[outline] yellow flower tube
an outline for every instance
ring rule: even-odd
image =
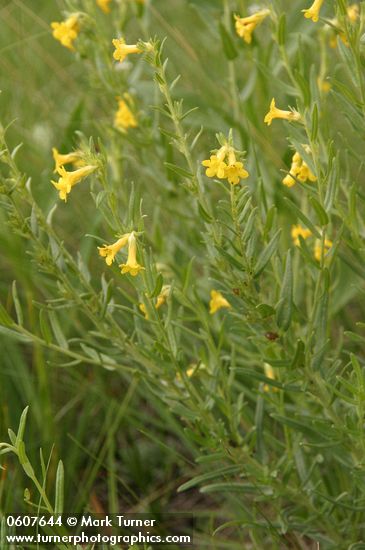
[[[65,154],[60,154],[56,148],[52,148],[53,157],[55,162],[55,167],[54,172],[56,173],[60,167],[66,164],[79,162],[81,158],[81,152],[77,151],[72,152]]]
[[[264,121],[268,126],[272,124],[272,120],[277,119],[284,119],[290,121],[300,121],[301,117],[300,113],[294,110],[292,111],[282,110],[277,108],[275,102],[274,97],[271,102],[269,112],[265,116]]]
[[[129,233],[125,234],[114,243],[111,245],[103,245],[103,247],[98,247],[98,249],[100,256],[104,257],[107,265],[110,266],[113,262],[117,253],[124,247],[128,244],[128,240],[130,235]]]
[[[139,54],[143,52],[135,45],[127,45],[123,38],[117,38],[112,40],[115,50],[113,54],[114,59],[120,62],[122,62],[128,55],[133,54]]]
[[[310,19],[314,22],[318,22],[319,18],[319,13],[321,8],[324,1],[325,0],[314,0],[314,1],[311,7],[301,11],[304,13],[304,17]]]
[[[132,276],[138,275],[140,271],[146,269],[140,265],[137,261],[136,255],[137,253],[137,249],[136,240],[134,232],[131,232],[128,239],[128,254],[127,263],[119,265],[122,274],[128,273]]]
[[[51,182],[59,192],[59,196],[61,200],[67,201],[67,196],[71,191],[72,187],[96,170],[97,166],[92,165],[88,165],[71,172],[67,172],[63,166],[57,170],[60,177],[57,183],[53,181]]]
[[[244,17],[243,18],[236,15],[235,18],[236,19],[235,24],[236,33],[249,45],[252,41],[252,34],[255,29],[270,13],[270,9],[264,9],[257,12],[250,16]]]

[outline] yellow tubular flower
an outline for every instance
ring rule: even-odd
[[[137,53],[142,53],[140,49],[135,45],[127,45],[124,39],[122,38],[117,38],[112,40],[112,42],[115,48],[115,51],[113,52],[113,56],[115,60],[122,62],[129,54]]]
[[[96,0],[97,5],[98,5],[105,14],[110,13],[111,10],[109,5],[111,2],[111,0]]]
[[[165,303],[169,295],[171,290],[171,286],[170,285],[166,285],[164,286],[163,286],[161,291],[157,298],[155,308],[158,309]]]
[[[271,125],[273,119],[284,119],[290,121],[298,121],[301,119],[301,115],[295,110],[291,111],[287,111],[276,108],[275,99],[273,98],[270,105],[270,111],[265,115],[264,121],[268,126]]]
[[[336,32],[333,28],[329,41],[330,48],[337,48],[337,37],[339,37],[345,46],[349,48],[349,43],[347,38],[343,27],[336,17],[330,21],[336,28]],[[353,4],[347,7],[347,17],[348,21],[352,24],[356,23],[359,17],[360,13],[358,4]]]
[[[228,179],[229,183],[234,185],[239,184],[240,178],[244,179],[248,177],[249,173],[245,170],[242,162],[237,162],[235,154],[233,150],[231,149],[228,156],[228,163],[225,168],[225,172],[224,177]]]
[[[137,250],[136,239],[134,233],[135,232],[131,232],[128,239],[128,254],[127,263],[119,265],[122,274],[128,273],[132,276],[136,276],[140,271],[146,269],[139,264],[138,263],[136,258]]]
[[[318,238],[315,243],[314,250],[314,256],[317,261],[321,261],[322,255],[322,243]],[[323,254],[326,255],[330,249],[332,247],[333,243],[330,239],[325,239],[324,246]]]
[[[71,15],[69,18],[62,22],[52,22],[51,27],[53,30],[53,37],[61,43],[65,47],[71,50],[74,50],[73,42],[77,37],[79,32],[79,28],[78,19],[77,15]]]
[[[312,235],[312,233],[310,230],[305,228],[300,225],[293,225],[291,229],[291,236],[293,240],[294,245],[296,246],[300,246],[300,238],[298,237],[302,237],[304,239],[306,239]]]
[[[130,235],[129,233],[124,235],[111,245],[103,245],[103,247],[98,247],[99,252],[100,256],[104,257],[107,265],[110,266],[114,260],[117,253],[124,247],[128,244],[128,239]]]
[[[264,9],[250,16],[242,18],[236,15],[235,18],[236,20],[235,25],[236,33],[248,44],[250,44],[252,40],[252,34],[255,28],[270,14],[270,10]]]
[[[231,307],[230,303],[226,300],[220,292],[215,290],[212,290],[210,294],[211,298],[209,305],[210,305],[210,314],[214,314],[215,313],[222,308],[231,308]]]
[[[197,365],[191,365],[185,372],[186,376],[189,378],[191,378],[193,375],[196,369]],[[179,372],[176,375],[176,379],[178,382],[182,382],[182,377]]]
[[[304,17],[310,19],[314,22],[318,22],[319,18],[319,13],[324,0],[314,0],[314,1],[311,7],[301,11],[304,13]]]
[[[227,166],[224,161],[227,151],[227,146],[222,146],[219,150],[216,155],[211,155],[209,159],[202,161],[202,165],[206,167],[206,175],[211,178],[216,176],[221,179],[225,177],[225,171]]]
[[[118,97],[118,109],[115,115],[114,122],[114,126],[124,132],[129,128],[134,128],[138,126],[137,120],[125,101]]]
[[[356,23],[356,22],[359,17],[359,5],[357,4],[353,4],[347,7],[347,16],[351,23]]]
[[[331,88],[331,84],[328,81],[323,79],[322,77],[318,77],[317,80],[317,85],[319,90],[325,93],[327,93],[329,92]]]
[[[156,305],[155,303],[155,308],[156,310],[160,308],[166,301],[166,300],[170,293],[171,287],[170,285],[167,285],[163,286],[161,291],[157,298]],[[144,304],[142,302],[140,305],[139,303],[139,308],[143,314],[144,314],[146,319],[149,319],[148,315],[147,310]]]
[[[88,165],[71,172],[67,172],[62,165],[57,171],[60,176],[58,182],[51,181],[52,183],[59,192],[59,197],[66,202],[67,200],[67,194],[69,194],[73,186],[89,175],[97,169],[97,167],[93,165]]]
[[[286,175],[282,181],[282,183],[288,187],[292,187],[295,183],[295,178],[304,183],[308,180],[313,182],[317,180],[316,176],[312,173],[310,169],[298,152],[295,152],[292,158],[292,162],[290,170],[290,173]],[[307,153],[311,153],[309,147],[304,145],[304,147]]]
[[[266,377],[272,380],[275,380],[275,376],[273,368],[269,363],[264,363],[264,372]],[[269,392],[271,390],[277,392],[278,388],[274,386],[268,385],[270,384],[265,384],[263,388],[265,392]]]
[[[55,162],[55,167],[54,172],[56,173],[60,167],[66,164],[72,163],[76,163],[80,162],[81,158],[81,152],[79,151],[75,151],[70,153],[64,154],[60,154],[56,148],[52,148],[53,157]]]

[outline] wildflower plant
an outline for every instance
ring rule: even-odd
[[[65,61],[54,82],[55,102],[37,108],[37,121],[54,114],[58,125],[37,148],[23,128],[24,109],[11,124],[15,102],[9,87],[4,89],[0,133],[0,186],[6,268],[1,288],[0,334],[16,364],[14,380],[7,375],[14,367],[4,358],[5,428],[16,423],[21,407],[31,406],[21,417],[18,433],[4,434],[0,449],[6,470],[0,486],[14,488],[1,502],[1,513],[38,506],[49,511],[104,511],[119,513],[121,509],[193,511],[197,517],[194,540],[199,547],[360,549],[365,540],[364,327],[364,248],[363,135],[365,124],[364,30],[365,15],[363,3],[278,1],[257,4],[232,0],[159,2],[68,0],[60,14],[58,3],[44,3],[48,46]],[[48,462],[33,450],[45,442],[51,450]]]

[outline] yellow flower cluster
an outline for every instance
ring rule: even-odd
[[[211,155],[209,159],[203,161],[202,164],[206,169],[206,175],[211,178],[216,176],[220,179],[227,179],[229,183],[234,185],[238,184],[240,180],[248,177],[249,175],[242,162],[236,160],[235,150],[228,144],[221,147],[216,154]]]
[[[53,30],[53,37],[61,43],[65,47],[71,50],[75,50],[73,44],[79,33],[79,29],[78,16],[75,14],[73,14],[64,21],[60,22],[52,22],[51,27]]]
[[[286,175],[282,181],[282,183],[288,187],[294,186],[296,181],[295,178],[304,183],[309,180],[310,182],[314,182],[317,180],[316,176],[312,173],[310,169],[298,152],[295,152],[292,158],[290,173]],[[310,151],[309,146],[304,146],[305,150],[309,153]]]
[[[114,121],[114,126],[123,132],[125,132],[130,128],[134,128],[138,126],[137,120],[135,116],[129,107],[125,99],[118,98],[118,109],[115,114]],[[126,98],[129,98],[128,94],[124,94]]]
[[[67,196],[71,191],[74,186],[96,170],[98,166],[92,165],[87,165],[83,160],[81,151],[76,151],[65,154],[60,154],[56,148],[52,149],[55,165],[55,171],[60,176],[57,182],[53,181],[51,182],[59,192],[59,198],[62,200],[67,201]],[[67,172],[63,165],[73,163],[81,167],[76,170],[71,172]]]
[[[291,235],[295,246],[300,246],[300,237],[306,239],[312,236],[312,232],[308,229],[305,228],[300,225],[293,225],[291,231]],[[322,243],[320,239],[316,239],[315,242],[313,252],[314,256],[317,261],[321,261],[322,255]],[[323,253],[325,256],[333,245],[332,241],[326,238],[325,237],[323,251]]]
[[[317,261],[321,261],[322,255],[322,244],[320,240],[318,239],[317,238],[314,247],[314,256]],[[330,249],[332,247],[333,243],[330,239],[325,239],[324,244],[323,255],[326,255]]]
[[[221,292],[214,290],[212,290],[210,294],[211,298],[209,305],[210,307],[210,314],[213,314],[223,308],[231,308],[231,306],[229,302],[225,299]]]
[[[312,233],[309,229],[305,228],[300,225],[293,225],[291,231],[291,235],[295,246],[300,246],[300,236],[304,239],[306,239],[312,235]]]
[[[245,17],[235,16],[235,25],[236,33],[249,45],[252,41],[252,34],[255,28],[270,14],[270,10],[264,9],[255,13],[250,16]]]
[[[344,30],[337,18],[331,20],[332,25],[330,29],[331,33],[331,37],[329,41],[330,47],[335,48],[337,47],[337,37],[338,35],[345,46],[349,46],[349,44]],[[358,4],[353,4],[347,7],[347,18],[350,24],[355,24],[359,17],[360,13]]]
[[[116,242],[111,245],[105,245],[102,247],[98,247],[100,256],[104,257],[108,266],[110,266],[113,262],[117,253],[123,248],[128,245],[128,255],[126,263],[119,264],[122,274],[128,273],[132,276],[136,276],[140,271],[146,269],[140,265],[137,260],[137,245],[134,230],[130,233],[124,234]]]

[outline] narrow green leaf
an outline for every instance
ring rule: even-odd
[[[307,436],[318,440],[323,442],[324,434],[324,430],[319,430],[309,425],[309,422],[304,422],[288,417],[272,413],[271,416],[279,422],[287,426],[292,429],[296,432],[300,432]]]
[[[277,250],[280,236],[281,232],[280,228],[275,234],[265,249],[261,253],[258,259],[254,269],[254,277],[259,276],[265,268],[268,263],[273,255]]]
[[[213,219],[204,208],[200,202],[199,200],[198,205],[198,210],[200,215],[203,219],[204,221],[208,223],[212,223]]]
[[[305,107],[306,106],[310,105],[311,98],[310,94],[310,90],[308,82],[308,79],[303,76],[300,71],[296,70],[294,70],[294,76],[297,83],[302,93],[302,96]]]
[[[242,367],[235,367],[231,370],[234,370],[238,373],[242,374],[248,378],[257,380],[263,382],[268,385],[287,391],[297,392],[301,392],[302,390],[300,386],[291,384],[283,384],[273,379],[266,377],[264,373],[255,370]],[[269,359],[272,365],[275,362]]]
[[[28,343],[32,342],[32,338],[15,330],[10,329],[3,326],[0,326],[0,334],[3,334],[5,337],[10,338],[23,343]]]
[[[47,314],[45,310],[41,308],[39,315],[39,321],[41,333],[43,338],[47,344],[51,343],[53,338],[52,337],[51,329],[50,328],[48,322]]]
[[[290,209],[296,213],[299,218],[304,224],[308,229],[310,229],[314,236],[318,237],[316,238],[321,238],[321,236],[315,226],[309,219],[297,206],[297,205],[286,197],[284,197],[284,200],[287,204]]]
[[[318,107],[316,101],[313,106],[312,113],[312,119],[311,136],[311,140],[314,141],[316,140],[318,132]]]
[[[23,326],[23,320],[24,322],[23,314],[20,302],[18,296],[16,284],[16,283],[15,279],[12,284],[12,295],[17,318],[18,325]]]
[[[64,470],[63,461],[59,460],[56,474],[55,493],[55,503],[54,510],[56,514],[62,514],[64,506]]]
[[[305,346],[302,340],[299,339],[297,343],[296,351],[295,352],[290,368],[294,368],[297,366],[302,366],[304,363],[304,358]]]
[[[2,325],[8,327],[14,325],[14,322],[10,315],[8,313],[4,306],[3,306],[1,302],[0,303],[0,325]]]
[[[54,312],[49,310],[48,314],[49,318],[55,338],[61,348],[68,349],[68,343],[63,333],[58,320]]]
[[[244,243],[248,241],[252,235],[254,229],[254,225],[256,220],[256,215],[258,208],[259,207],[254,207],[256,208],[253,208],[250,214],[246,224],[244,228],[244,230],[242,234],[242,240]]]
[[[178,493],[182,492],[198,485],[203,482],[237,472],[239,472],[240,468],[239,466],[234,465],[220,468],[211,472],[206,473],[195,477],[191,479],[187,482],[182,485],[177,489]]]
[[[14,430],[8,429],[8,433],[9,437],[10,440],[12,445],[15,446],[16,446],[16,434],[12,431]]]
[[[323,276],[323,287],[322,294],[319,299],[317,307],[316,316],[316,350],[321,349],[325,344],[327,340],[328,325],[327,321],[328,317],[329,291],[330,281],[330,276],[328,268],[324,268],[322,278]]]
[[[280,293],[280,298],[276,310],[276,320],[278,325],[282,330],[287,331],[290,325],[292,316],[293,302],[293,276],[292,267],[291,250],[289,250],[287,254],[286,261],[284,276]]]
[[[167,162],[165,162],[164,165],[170,170],[178,175],[191,179],[193,176],[194,175],[190,172],[181,167],[171,163]]]
[[[285,12],[283,12],[280,17],[279,19],[277,36],[278,38],[278,42],[279,46],[281,46],[285,44],[286,36],[286,16]]]
[[[255,309],[259,312],[260,316],[264,319],[269,317],[275,314],[275,309],[271,306],[267,304],[263,303],[259,304],[258,304]]]
[[[255,494],[259,494],[269,496],[273,494],[273,490],[272,486],[240,482],[232,482],[230,483],[217,483],[205,486],[200,489],[200,493],[226,492],[232,493],[237,492]]]
[[[324,226],[328,224],[329,223],[329,219],[327,214],[315,197],[312,196],[308,198],[310,202],[316,212],[320,225]]]
[[[329,180],[324,201],[324,207],[327,212],[330,212],[335,199],[337,194],[339,183],[340,178],[339,177],[340,172],[339,153],[336,158],[329,176]]]
[[[264,413],[264,409],[265,401],[262,395],[258,395],[256,405],[255,418],[256,440],[256,448],[257,458],[261,463],[266,462],[266,455],[265,444],[263,434],[264,430],[263,425]]]
[[[27,415],[29,407],[28,405],[23,411],[20,418],[18,430],[16,438],[16,442],[15,445],[18,449],[20,442],[24,440],[23,439],[26,423]]]
[[[163,285],[163,277],[161,273],[160,273],[157,275],[156,282],[153,292],[152,292],[150,297],[152,298],[157,297],[160,293],[162,289]]]
[[[231,37],[229,33],[226,28],[222,22],[220,22],[219,25],[219,29],[224,52],[227,59],[231,60],[235,59],[238,55],[238,53],[235,47]]]

